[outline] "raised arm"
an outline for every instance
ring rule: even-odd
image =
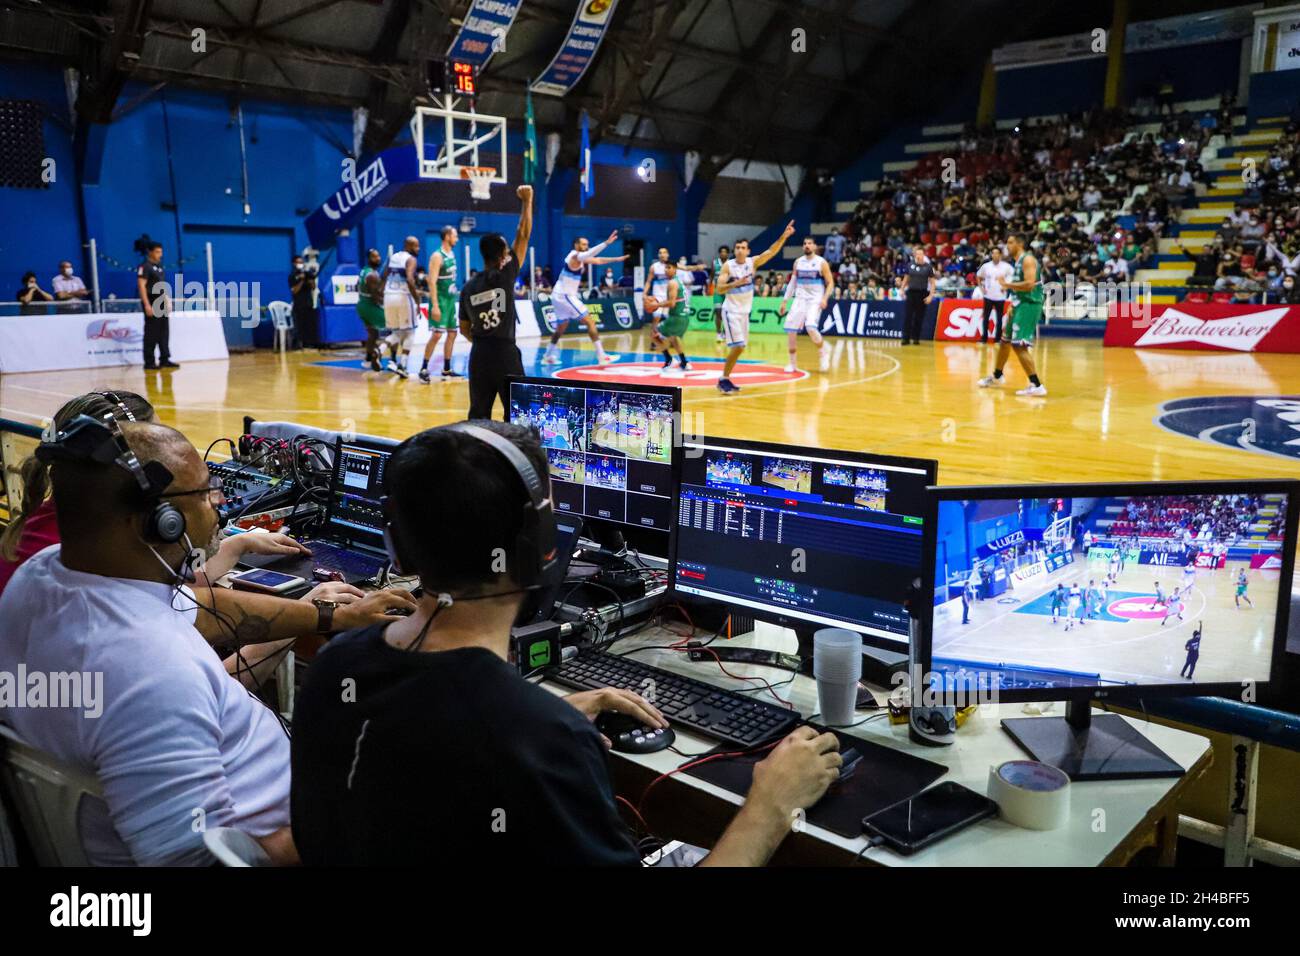
[[[521,202],[520,217],[512,248],[515,259],[522,269],[524,263],[524,257],[530,240],[533,222],[533,188],[529,185],[520,185],[516,193]]]
[[[777,240],[762,253],[755,257],[754,262],[755,271],[775,256],[784,246],[785,242],[795,231],[795,224],[792,219],[787,225]]]

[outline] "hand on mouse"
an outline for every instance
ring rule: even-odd
[[[658,728],[668,728],[668,722],[659,711],[643,697],[631,691],[617,688],[603,688],[598,690],[582,691],[566,696],[565,700],[594,722],[602,712],[613,711],[631,716],[647,726]],[[602,735],[607,747],[612,743]]]
[[[330,581],[318,584],[299,600],[310,602],[318,599],[334,602],[339,605],[352,604],[364,598],[366,593],[359,588],[342,582]]]
[[[775,811],[788,820],[798,810],[805,809],[818,801],[837,778],[842,761],[835,735],[828,732],[819,734],[811,727],[801,725],[784,738],[768,756],[754,767],[753,782],[746,801]]]

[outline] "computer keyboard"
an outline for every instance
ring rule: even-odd
[[[360,580],[375,576],[382,569],[384,562],[353,551],[347,550],[324,541],[310,540],[303,543],[312,551],[311,562],[313,566],[341,572],[348,577]]]
[[[563,685],[581,690],[609,687],[629,689],[645,696],[673,723],[727,743],[747,748],[788,732],[800,721],[798,712],[778,705],[760,701],[624,657],[597,651],[585,651],[548,672],[547,677]]]

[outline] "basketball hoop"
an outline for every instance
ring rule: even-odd
[[[495,167],[464,166],[460,170],[461,177],[469,181],[471,198],[475,200],[490,200],[490,186],[496,174]]]

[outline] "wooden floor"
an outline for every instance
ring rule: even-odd
[[[1104,349],[1094,340],[1045,339],[1038,348],[1040,373],[1050,392],[1046,399],[1017,398],[1013,393],[1025,380],[1013,357],[1008,367],[1008,388],[997,392],[975,388],[976,379],[989,369],[992,351],[974,344],[931,344],[909,347],[881,340],[832,339],[832,370],[791,381],[746,386],[739,396],[721,396],[710,386],[717,372],[692,373],[702,386],[682,389],[687,428],[700,434],[938,458],[941,484],[1030,481],[1173,479],[1296,476],[1298,460],[1220,445],[1167,430],[1154,422],[1161,402],[1191,396],[1300,394],[1300,356]],[[266,352],[234,356],[228,361],[188,363],[175,372],[145,372],[138,367],[0,376],[0,417],[34,422],[50,414],[67,398],[94,387],[120,387],[142,392],[156,405],[163,420],[182,429],[201,450],[218,437],[239,435],[244,414],[401,438],[423,428],[464,418],[468,403],[465,382],[423,384],[360,370],[359,353],[301,351],[282,356]],[[644,332],[605,337],[608,348],[623,355],[622,364],[654,360]],[[758,336],[744,358],[779,366],[786,362],[784,336]],[[567,337],[565,366],[591,366],[593,357],[585,337]],[[695,333],[686,342],[698,363],[721,357],[711,336]],[[810,342],[800,339],[800,366],[816,369],[816,356]],[[529,343],[523,347],[525,366],[536,375],[540,353]],[[464,370],[464,353],[457,353],[456,365]]]

